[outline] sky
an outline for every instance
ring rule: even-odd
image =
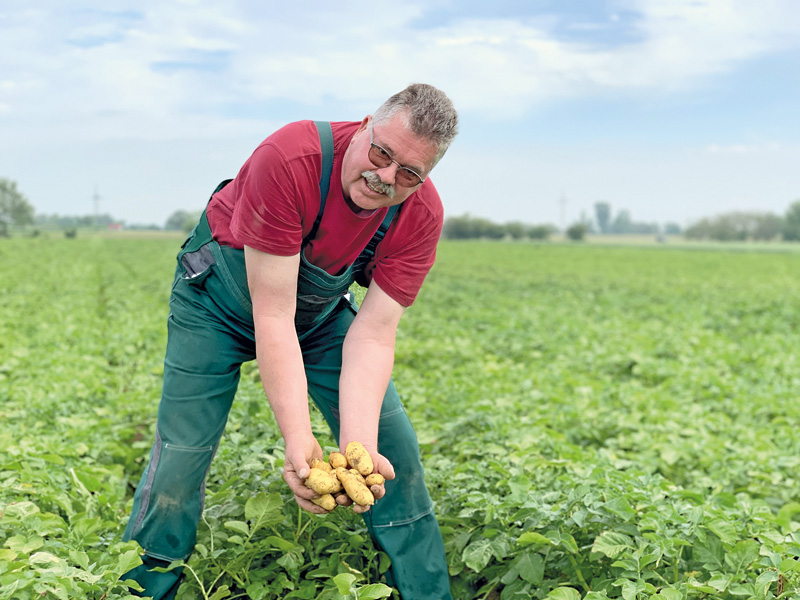
[[[688,225],[702,218],[733,211],[784,213],[800,196],[800,3],[796,0],[433,0],[417,3],[209,0],[79,0],[61,1],[1,0],[0,5],[0,176],[15,181],[38,213],[68,215],[107,213],[129,224],[163,224],[175,210],[201,210],[218,181],[234,176],[261,140],[286,123],[303,119],[360,121],[394,93],[414,82],[430,83],[447,93],[460,113],[460,133],[431,176],[442,198],[446,217],[468,214],[502,223],[512,221],[563,227],[592,214],[598,201],[629,212],[634,221]]]

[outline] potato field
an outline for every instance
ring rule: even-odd
[[[415,304],[403,318],[398,335],[394,380],[420,439],[423,462],[446,545],[453,599],[643,600],[800,598],[800,253],[777,246],[763,252],[750,247],[611,246],[555,243],[441,242],[437,262]],[[138,545],[120,541],[153,438],[166,340],[167,303],[179,239],[120,237],[0,239],[0,600],[133,598],[118,576],[139,564]],[[320,517],[299,510],[282,478],[283,445],[253,363],[245,365],[237,399],[209,477],[197,548],[187,563],[179,600],[239,598],[328,600],[397,597],[384,578],[389,558],[373,547],[360,517],[345,509]],[[314,427],[325,453],[336,449],[320,415],[313,412]]]

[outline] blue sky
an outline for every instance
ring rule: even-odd
[[[447,215],[471,214],[496,220],[565,225],[593,212],[594,203],[601,200],[630,211],[635,221],[687,223],[729,210],[782,212],[800,196],[800,4],[794,0],[632,0],[585,1],[513,0],[480,1],[430,0],[423,3],[310,3],[168,0],[153,2],[74,0],[68,3],[6,0],[0,6],[0,176],[14,179],[40,213],[91,214],[95,187],[100,195],[100,209],[130,223],[163,223],[175,209],[199,210],[218,181],[233,175],[261,140],[284,123],[300,119],[359,120],[392,94],[415,80],[431,83],[449,93],[461,115],[461,134],[431,176],[442,196]]]

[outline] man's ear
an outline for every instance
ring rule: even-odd
[[[372,119],[372,115],[367,115],[362,121],[358,131],[359,132],[366,130],[367,127]]]

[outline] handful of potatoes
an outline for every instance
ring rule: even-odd
[[[339,452],[331,452],[327,463],[320,459],[312,459],[310,465],[311,469],[304,483],[308,487],[314,490],[320,496],[311,501],[317,505],[329,511],[333,510],[338,504],[336,497],[345,493],[354,503],[363,506],[374,505],[375,499],[370,489],[371,485],[383,485],[384,477],[377,473],[373,473],[374,467],[372,459],[367,451],[361,443],[354,441],[348,444],[344,455]]]

